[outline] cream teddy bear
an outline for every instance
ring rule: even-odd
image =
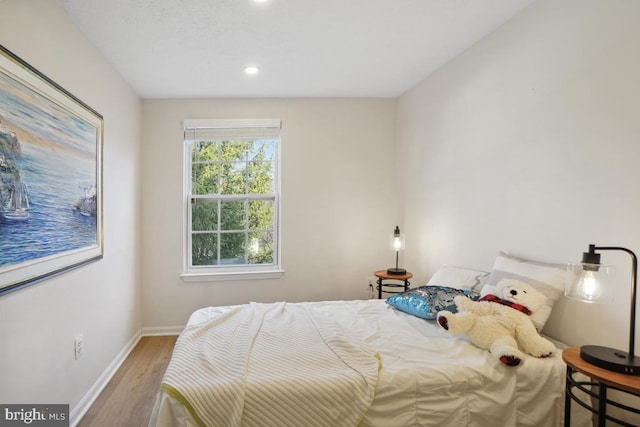
[[[440,325],[454,335],[466,335],[472,343],[478,347],[488,350],[503,363],[510,366],[515,366],[521,363],[523,355],[520,349],[533,356],[541,358],[550,356],[556,349],[553,343],[539,335],[529,316],[545,303],[546,297],[533,287],[523,282],[515,280],[503,279],[497,284],[494,295],[488,295],[475,302],[464,296],[458,296],[453,299],[458,310],[455,314],[449,311],[439,311],[436,319]]]

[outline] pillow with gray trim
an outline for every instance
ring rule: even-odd
[[[531,319],[538,331],[542,330],[551,313],[554,303],[563,295],[566,270],[566,264],[560,264],[536,261],[512,255],[501,251],[495,260],[493,268],[487,279],[487,282],[481,290],[481,297],[493,293],[498,282],[503,279],[515,279],[531,285],[538,290],[548,299],[544,307],[531,315]]]
[[[472,289],[480,291],[486,282],[490,272],[460,267],[444,265],[439,269],[437,270],[427,283],[427,285],[436,285],[445,286],[462,289]]]

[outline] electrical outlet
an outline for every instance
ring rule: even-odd
[[[80,358],[84,355],[84,339],[82,334],[81,334],[75,338],[74,342],[74,346],[75,358],[76,360]]]

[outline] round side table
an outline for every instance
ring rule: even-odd
[[[382,299],[382,292],[389,293],[400,293],[408,290],[410,286],[409,279],[413,277],[412,273],[408,272],[402,275],[392,274],[388,274],[386,269],[377,271],[373,274],[378,278],[377,281],[378,299]],[[398,288],[402,290],[394,290]],[[386,280],[389,283],[385,283]],[[388,288],[390,289],[383,289]]]

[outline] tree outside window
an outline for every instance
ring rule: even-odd
[[[190,140],[191,191],[189,196],[190,208],[190,263],[193,267],[208,266],[273,265],[277,263],[277,243],[276,192],[278,139],[245,139]]]

